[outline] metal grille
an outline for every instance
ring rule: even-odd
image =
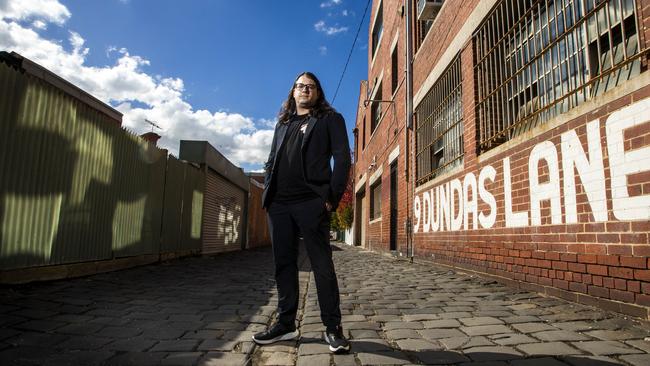
[[[640,56],[647,52],[639,47],[635,0],[504,0],[497,4],[473,37],[475,56],[475,75],[477,82],[477,120],[479,152],[484,152],[600,94],[639,74],[641,70]]]
[[[429,20],[422,20],[424,21],[417,20],[415,23],[415,50],[417,51],[421,46],[433,23],[433,21]]]
[[[414,44],[414,51],[417,52],[421,46],[433,23],[433,20],[419,20],[416,18],[412,23],[412,31],[414,36],[413,40]],[[416,9],[420,6],[421,2],[417,0],[412,0],[412,8]]]
[[[417,185],[422,184],[440,175],[461,164],[464,152],[463,145],[462,110],[461,98],[462,100],[462,83],[460,57],[457,56],[429,91],[417,108],[415,112],[417,124],[416,131],[416,163]]]

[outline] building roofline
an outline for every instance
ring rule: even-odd
[[[249,191],[249,184],[250,178],[244,173],[242,169],[231,162],[219,151],[206,141],[190,140],[180,140],[179,159],[188,161],[204,165],[210,168],[227,180],[247,192]]]
[[[115,120],[121,125],[123,114],[112,107],[87,92],[42,66],[15,52],[0,51],[0,61],[15,68],[20,71],[33,76],[50,84],[76,99],[94,108]]]

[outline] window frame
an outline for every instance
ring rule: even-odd
[[[383,38],[384,29],[383,18],[383,1],[381,1],[375,14],[371,34],[370,32],[371,40],[371,58],[373,62],[377,54],[377,50],[380,48],[381,42]],[[379,29],[376,28],[379,26]]]
[[[369,211],[369,221],[373,221],[378,220],[382,218],[381,196],[382,186],[382,180],[380,176],[376,181],[370,184],[369,191],[370,204]]]
[[[391,95],[394,96],[397,90],[399,83],[399,66],[398,45],[397,41],[391,51]]]
[[[383,85],[383,80],[377,81],[377,86],[375,90],[371,99],[370,106],[370,135],[372,136],[381,122],[383,115],[383,109],[381,101],[383,97],[383,91],[382,93]]]
[[[360,150],[364,151],[366,147],[366,117],[364,114],[362,122],[362,149]]]

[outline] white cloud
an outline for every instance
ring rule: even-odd
[[[342,32],[346,32],[348,29],[348,27],[327,26],[325,22],[321,20],[314,24],[315,31],[322,32],[328,35],[335,35]]]
[[[71,15],[68,9],[57,0],[0,0],[0,19],[28,20],[29,19],[41,19],[55,24],[62,25]]]
[[[277,119],[260,119],[257,124],[262,126],[266,128],[274,129],[277,122]]]
[[[83,48],[85,41],[78,33],[71,31],[70,30],[70,34],[69,41],[73,48],[73,53],[78,54],[84,57],[88,54],[89,50],[88,48]]]
[[[143,122],[145,118],[156,122],[161,126],[159,146],[169,149],[173,154],[178,155],[179,140],[206,140],[236,164],[246,164],[254,167],[260,165],[266,160],[272,139],[274,120],[254,120],[241,114],[221,111],[195,110],[186,98],[184,83],[180,78],[150,75],[145,68],[151,64],[145,57],[130,54],[127,49],[111,45],[105,51],[108,58],[116,53],[117,57],[112,65],[96,66],[88,64],[86,58],[90,51],[81,35],[69,29],[68,41],[45,39],[35,30],[22,25],[22,21],[29,19],[41,19],[43,23],[33,27],[39,29],[51,22],[65,27],[65,22],[71,15],[67,8],[55,0],[0,0],[0,49],[18,52],[107,103],[112,105],[123,114],[123,126],[139,134],[149,131],[151,126]]]
[[[321,55],[326,55],[327,53],[327,47],[325,46],[320,46],[319,49]]]
[[[342,0],[332,0],[321,3],[320,6],[322,8],[326,8],[336,6],[341,4],[342,2]]]
[[[47,24],[41,20],[36,20],[32,23],[32,27],[37,28],[35,29],[43,30],[47,29]]]

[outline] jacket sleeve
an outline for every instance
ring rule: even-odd
[[[345,122],[340,113],[334,113],[330,118],[328,125],[331,150],[334,164],[330,184],[330,202],[333,211],[337,208],[340,200],[346,188],[350,170],[351,160],[349,144]]]
[[[271,147],[266,163],[264,164],[265,176],[264,182],[265,188],[270,183],[271,175],[271,171],[274,163],[276,151],[277,128],[276,124],[272,141]]]

